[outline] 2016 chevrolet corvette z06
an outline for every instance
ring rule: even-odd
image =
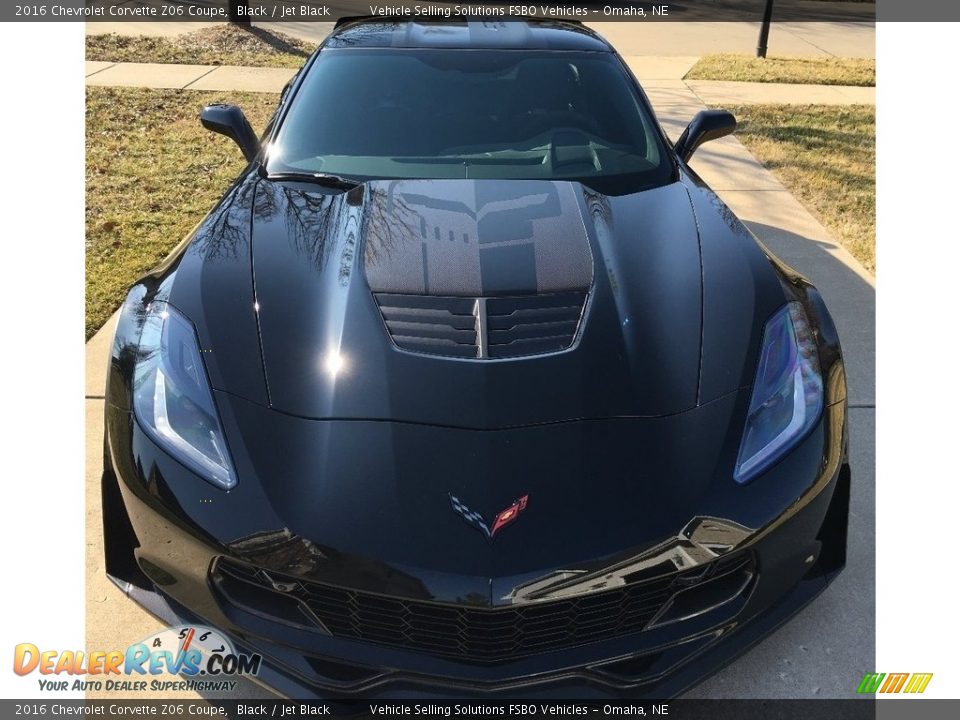
[[[668,141],[639,85],[607,41],[572,22],[417,22],[368,19],[342,22],[295,76],[261,138],[233,105],[204,108],[203,124],[236,140],[249,164],[215,208],[168,260],[133,285],[119,314],[108,377],[103,492],[106,571],[130,595],[170,622],[203,622],[265,658],[261,679],[289,696],[629,696],[671,697],[718,668],[809,602],[844,567],[849,490],[844,366],[834,324],[817,289],[771,255],[687,165],[700,143],[732,133],[736,122],[726,111],[701,111],[675,144]]]

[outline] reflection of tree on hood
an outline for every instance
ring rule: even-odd
[[[257,217],[266,220],[274,219],[281,210],[288,240],[299,255],[305,255],[318,272],[322,272],[332,256],[339,253],[341,266],[338,276],[341,285],[346,283],[352,265],[359,221],[359,206],[364,192],[363,185],[347,193],[324,193],[307,191],[293,186],[267,181],[261,184],[256,198],[254,210]]]
[[[390,257],[400,244],[412,238],[420,238],[420,214],[410,206],[401,193],[395,191],[400,181],[392,181],[385,183],[373,183],[369,188],[369,196],[365,204],[363,222],[364,244],[364,260],[366,264],[373,265]]]
[[[247,176],[231,188],[223,199],[198,229],[189,251],[200,254],[207,259],[236,260],[242,252],[249,252],[249,215],[250,201],[257,185],[255,176]]]
[[[189,251],[200,254],[207,260],[235,260],[249,255],[251,245],[250,232],[250,217],[251,209],[256,220],[268,222],[282,215],[288,240],[298,254],[306,256],[313,267],[321,272],[339,246],[340,263],[339,282],[345,284],[352,268],[360,208],[364,190],[363,185],[348,193],[332,193],[312,192],[282,183],[261,180],[254,175],[249,175],[229,191],[223,200],[197,230]]]

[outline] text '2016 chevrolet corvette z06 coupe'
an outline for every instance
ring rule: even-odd
[[[817,289],[770,254],[686,164],[701,143],[732,133],[736,122],[726,111],[701,111],[674,145],[664,135],[642,90],[608,43],[578,23],[554,21],[422,23],[366,19],[342,22],[292,80],[260,139],[235,106],[207,106],[203,125],[236,140],[249,164],[215,208],[169,258],[132,287],[119,314],[108,375],[103,489],[106,571],[133,597],[170,621],[206,623],[266,660],[260,678],[288,696],[597,696],[672,697],[720,667],[813,599],[844,567],[849,490],[844,369],[836,329]]]

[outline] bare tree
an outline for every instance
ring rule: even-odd
[[[228,13],[229,19],[232,24],[250,26],[249,5],[249,0],[229,0],[228,7]]]

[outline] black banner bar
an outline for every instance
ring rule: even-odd
[[[960,700],[913,697],[895,700],[865,696],[855,699],[793,700],[672,700],[668,701],[528,700],[353,700],[349,701],[285,700],[106,700],[0,699],[0,717],[87,718],[141,718],[148,717],[199,718],[278,718],[285,720],[308,718],[458,718],[475,720],[479,718],[522,718],[526,720],[548,718],[651,718],[667,720],[933,720],[960,717]]]
[[[586,22],[614,21],[641,22],[761,22],[769,0],[670,0],[614,2],[541,2],[470,0],[466,2],[413,2],[406,0],[391,2],[371,2],[366,0],[218,0],[25,0],[0,5],[0,21],[169,22],[334,22],[343,17],[366,15],[415,20],[469,20],[507,21],[530,17],[576,20]],[[924,10],[926,0],[908,3],[888,1],[888,5],[840,0],[773,0],[772,17],[775,22],[852,22],[873,23],[876,19],[937,20],[960,19],[960,3],[944,2]]]
[[[0,717],[29,717],[107,718],[112,717],[276,718],[282,719],[371,717],[376,718],[523,718],[527,720],[546,718],[653,718],[667,720],[876,720],[879,705],[885,706],[882,716],[885,720],[924,720],[928,717],[958,717],[960,701],[928,701],[919,699],[897,702],[878,702],[870,696],[861,699],[839,700],[712,700],[632,701],[520,700],[511,701],[467,700],[328,701],[256,700],[163,701],[151,700],[0,700]],[[886,705],[904,708],[904,714],[888,711]]]

